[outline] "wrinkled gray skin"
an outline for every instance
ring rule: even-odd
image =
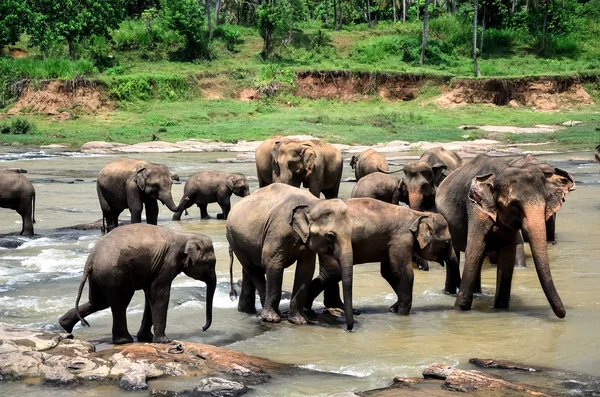
[[[305,186],[317,199],[322,192],[325,198],[337,198],[343,170],[342,155],[340,151],[330,144],[316,140],[300,141],[285,140],[275,144],[272,150],[273,166],[273,182],[286,184],[296,187]]]
[[[146,211],[146,219],[148,224],[156,225],[159,211],[157,200],[159,200],[173,212],[181,211],[174,203],[171,192],[172,181],[170,172],[166,166],[133,159],[120,159],[110,163],[103,168],[98,175],[97,184],[97,191],[106,226],[106,233],[118,226],[118,218],[123,210],[129,209],[131,214],[131,223],[141,223],[141,214],[144,207]]]
[[[255,155],[255,160],[259,185],[260,188],[270,185],[273,181],[273,166],[274,168],[273,150],[276,145],[284,141],[301,142],[297,139],[278,136],[265,140],[257,149]]]
[[[435,211],[435,198],[437,186],[442,182],[447,175],[462,165],[462,160],[454,151],[445,149],[441,147],[435,147],[424,152],[418,161],[406,163],[403,168],[405,176],[404,182],[406,191],[408,192],[409,205],[411,209],[419,211]]]
[[[372,173],[381,172],[389,172],[389,166],[385,157],[385,156],[373,149],[368,149],[352,157],[350,163],[351,168],[354,169],[357,182],[363,177]]]
[[[459,286],[459,267],[447,266],[446,292],[453,293],[460,287],[454,308],[458,310],[471,310],[474,291],[481,274],[481,267],[485,254],[498,251],[497,281],[494,308],[505,308],[509,306],[512,278],[515,262],[517,238],[521,229],[528,233],[537,273],[544,292],[556,316],[563,319],[566,312],[552,280],[546,242],[546,220],[560,209],[565,195],[571,187],[571,182],[559,172],[545,173],[538,167],[532,166],[522,168],[510,167],[506,161],[480,154],[470,163],[453,172],[442,182],[437,191],[436,204],[439,211],[448,222],[455,251],[464,251],[466,256],[462,279]]]
[[[392,204],[398,205],[401,202],[408,204],[408,193],[405,188],[403,180],[391,175],[379,172],[374,172],[363,177],[357,182],[352,191],[351,198],[371,198]]]
[[[536,166],[546,174],[555,174],[567,178],[571,183],[569,188],[569,192],[576,189],[575,181],[572,175],[566,171],[553,167],[543,162],[531,154],[528,154],[524,156],[508,162],[510,166],[523,168],[530,166]],[[522,233],[522,236],[518,236],[516,264],[517,267],[525,267],[526,263],[523,243],[529,241],[528,233]],[[546,222],[546,238],[548,242],[555,242],[556,212]]]
[[[347,213],[352,231],[352,241],[353,263],[357,264],[377,262],[381,263],[381,274],[390,285],[397,295],[398,301],[390,307],[390,311],[403,315],[408,315],[412,306],[412,295],[414,278],[411,259],[414,253],[423,258],[441,263],[452,262],[449,266],[458,266],[447,224],[443,217],[439,214],[414,211],[406,207],[401,207],[368,198],[359,198],[346,201],[348,208]],[[319,275],[311,283],[305,308],[310,309],[315,298],[325,289],[325,307],[343,307],[339,295],[338,283],[341,278],[339,263],[330,255],[319,255]]]
[[[288,321],[297,324],[306,324],[307,320],[303,312],[307,292],[314,273],[316,253],[332,255],[340,264],[343,288],[347,329],[351,330],[353,326],[352,299],[352,284],[353,256],[350,238],[351,232],[347,215],[347,205],[340,199],[326,200],[319,200],[305,190],[282,184],[275,183],[252,193],[234,206],[227,221],[226,234],[231,249],[242,265],[243,271],[242,288],[237,310],[248,313],[256,313],[255,294],[258,289],[262,307],[261,317],[263,321],[280,322],[279,304],[281,299],[283,271],[297,261]],[[232,255],[230,266],[234,263]]]
[[[208,329],[212,322],[212,310],[216,281],[215,265],[216,261],[212,242],[209,237],[199,234],[177,232],[156,226],[143,224],[135,224],[123,226],[102,237],[91,251],[86,263],[75,306],[59,319],[60,324],[69,334],[79,320],[85,325],[90,325],[83,319],[88,315],[110,307],[113,315],[112,340],[115,345],[134,342],[127,329],[126,310],[136,290],[144,290],[145,298],[145,307],[141,326],[137,334],[138,342],[170,343],[171,341],[165,334],[167,312],[172,281],[182,271],[188,276],[206,283],[207,287],[206,302],[206,322],[202,330]],[[79,306],[83,288],[89,278],[89,301]]]
[[[33,225],[35,222],[34,216],[35,212],[35,199],[36,195],[34,187],[26,177],[16,172],[10,171],[0,171],[0,207],[15,210],[22,218],[22,226],[21,235],[34,235],[34,229]]]
[[[191,176],[185,184],[183,196],[178,206],[181,210],[173,215],[172,220],[179,221],[184,210],[196,204],[200,208],[202,220],[211,218],[206,210],[209,203],[217,202],[222,209],[222,213],[217,215],[217,219],[227,219],[229,213],[231,208],[230,198],[233,193],[240,197],[244,197],[250,194],[247,180],[244,175],[212,170],[197,173]]]

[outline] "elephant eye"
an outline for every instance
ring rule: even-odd
[[[326,235],[328,239],[334,240],[336,238],[336,234],[333,232],[328,232]]]

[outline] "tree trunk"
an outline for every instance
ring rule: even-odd
[[[72,38],[68,37],[66,39],[68,44],[69,54],[71,60],[76,60],[77,58],[74,42]]]
[[[340,0],[338,13],[339,19],[339,24],[340,28],[342,26],[343,16],[343,6],[342,8],[343,3],[342,0]]]
[[[366,0],[367,14],[367,19],[369,28],[373,28],[373,25],[371,17],[370,6],[370,0]]]
[[[515,8],[515,6],[516,0],[512,0],[511,9],[511,14],[514,14]]]
[[[405,23],[406,21],[406,0],[402,0],[402,23]]]
[[[417,0],[416,5],[416,15],[418,21],[419,19],[419,12],[420,4],[420,0]]]
[[[486,26],[486,10],[487,12],[486,0],[483,0],[482,3],[483,12],[482,23],[482,28],[480,46],[480,53],[483,53],[484,42],[484,38]]]
[[[530,11],[529,10],[529,0],[526,0],[526,12]]]
[[[393,12],[393,22],[396,23],[397,21],[397,17],[396,4],[396,0],[392,0]]]
[[[456,0],[451,0],[452,4],[452,13],[453,15],[456,14]]]
[[[334,14],[334,28],[337,32],[339,26],[338,23],[338,19],[337,2],[339,0],[333,0]]]
[[[293,15],[294,17],[293,10],[291,12],[290,10],[289,28],[288,36],[287,40],[287,44],[291,43],[292,42],[293,26]]]
[[[546,48],[547,25],[548,19],[548,1],[546,0],[544,4],[544,17],[542,31],[542,41],[541,46],[542,52],[544,52]]]
[[[325,0],[325,22],[326,26],[329,26],[329,0]]]
[[[478,67],[477,58],[477,24],[478,4],[478,0],[474,0],[474,6],[473,29],[473,45],[472,47],[474,67],[474,74],[477,78],[478,77],[480,76],[480,72]]]
[[[221,3],[220,0],[218,0],[216,1],[215,10],[215,26],[218,26],[219,24],[219,15]]]
[[[427,44],[428,34],[428,26],[429,12],[428,8],[430,0],[425,0],[425,6],[423,20],[423,27],[422,44],[420,61],[420,65],[424,64],[425,53]]]
[[[205,0],[204,5],[205,16],[207,20],[207,24],[209,35],[209,40],[212,40],[212,24],[210,10],[209,4],[208,0]]]

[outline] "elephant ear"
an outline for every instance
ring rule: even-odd
[[[235,177],[232,175],[227,178],[226,183],[227,188],[232,192],[235,186]]]
[[[444,179],[450,174],[446,172],[448,167],[444,164],[442,163],[438,163],[432,166],[433,176],[433,181],[435,186],[439,186]]]
[[[404,178],[399,179],[398,188],[400,195],[400,202],[402,202],[408,205],[409,204],[408,191],[407,185],[405,180],[404,179]]]
[[[548,195],[546,199],[546,221],[561,208],[566,194],[576,189],[576,185],[573,176],[566,171],[558,168],[554,168],[554,172],[545,172],[544,174],[546,178],[545,184]]]
[[[497,213],[497,209],[495,204],[494,187],[495,175],[490,173],[486,175],[477,176],[472,180],[468,195],[469,200],[473,203],[475,207],[491,218],[494,221],[496,221]]]
[[[134,180],[141,191],[144,191],[146,186],[146,176],[144,172],[146,169],[146,167],[141,167],[136,171],[136,175],[134,176]]]
[[[310,176],[314,169],[316,164],[316,156],[317,158],[316,151],[312,148],[308,147],[304,149],[303,154],[302,153],[303,159],[304,167],[306,171],[306,177]]]
[[[356,169],[355,168],[357,161],[357,156],[355,155],[353,155],[350,161],[350,166],[352,169]]]
[[[308,205],[300,205],[295,207],[292,211],[290,218],[290,224],[295,232],[299,235],[303,243],[306,244],[308,240],[310,233],[310,220],[307,211]]]
[[[418,242],[421,249],[423,249],[431,242],[431,238],[433,233],[433,229],[431,226],[431,221],[430,217],[426,216],[419,216],[413,223],[410,228],[410,230],[413,234]]]
[[[190,270],[188,269],[193,266],[193,264],[199,261],[201,256],[201,252],[200,245],[195,241],[191,240],[186,243],[184,252],[186,256],[184,263],[184,271]]]

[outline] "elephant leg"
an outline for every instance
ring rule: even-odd
[[[116,209],[111,209],[111,212],[112,216],[110,220],[107,217],[107,232],[111,231],[112,230],[117,227],[119,222],[118,218],[122,212],[122,210]]]
[[[22,218],[22,226],[21,235],[33,235],[34,233],[32,213],[32,201],[29,199],[25,201],[22,200],[18,210],[17,211]]]
[[[306,324],[307,320],[303,312],[303,309],[307,299],[308,290],[315,270],[315,255],[312,253],[301,258],[297,261],[292,296],[290,303],[290,308],[288,320],[289,321],[295,324]]]
[[[110,288],[105,290],[105,294],[111,308],[113,319],[112,333],[113,343],[116,344],[120,344],[133,343],[133,339],[128,331],[126,315],[126,310],[133,296],[134,292],[133,288],[125,287],[125,288],[117,286],[117,287]]]
[[[165,334],[167,315],[171,286],[170,282],[165,285],[164,281],[155,280],[150,288],[150,296],[149,298],[151,307],[153,326],[154,324],[154,332],[153,343],[170,343],[171,341]]]
[[[103,219],[106,223],[105,229],[101,231],[104,234],[109,232],[114,229],[117,225],[113,224],[113,215],[110,206],[102,194],[99,188],[97,186],[97,191],[100,205],[103,215]]]
[[[183,209],[182,210],[173,214],[172,219],[174,221],[180,221],[182,215],[184,211],[194,205],[194,201],[191,197],[184,195],[181,199],[178,205],[178,207]],[[189,201],[184,199],[189,198]],[[182,203],[184,207],[182,208]]]
[[[159,209],[157,200],[154,200],[150,199],[143,204],[145,204],[146,220],[147,224],[156,225],[157,225],[158,216],[159,212]]]
[[[390,311],[402,315],[408,315],[412,306],[412,295],[414,280],[414,274],[411,264],[399,253],[390,253],[389,260],[381,262],[381,266],[380,270],[383,277],[390,285],[397,295],[397,302],[390,307]]]
[[[454,306],[456,310],[470,310],[472,305],[473,295],[476,289],[478,281],[480,282],[481,269],[484,257],[485,249],[485,238],[491,226],[489,222],[479,219],[469,223],[469,227],[467,241],[467,245],[465,253],[465,261],[462,279],[456,301]]]
[[[423,271],[429,271],[429,265],[428,261],[422,258],[418,255],[414,253],[413,252],[413,256],[412,260],[417,264],[418,269],[422,270]]]
[[[131,216],[131,223],[133,224],[137,223],[141,223],[141,219],[143,207],[143,203],[141,198],[139,197],[140,193],[136,190],[127,190],[127,202],[128,206]]]
[[[482,265],[479,266],[479,271],[476,275],[475,281],[474,282],[473,293],[476,294],[481,294],[482,292],[482,288],[481,275]]]
[[[138,342],[152,342],[154,336],[152,333],[152,329],[153,321],[151,305],[149,298],[150,291],[147,289],[144,290],[145,298],[145,303],[143,316],[141,325],[139,330],[137,334],[137,338]]]
[[[521,230],[517,232],[516,241],[515,267],[524,268],[526,267],[526,262],[524,248],[524,242]]]
[[[455,253],[457,260],[457,264],[451,263],[448,260],[446,263],[446,274],[445,287],[444,289],[446,293],[451,294],[456,294],[460,286],[461,281],[460,272],[460,251],[455,249]]]
[[[83,304],[78,307],[79,312],[82,318],[84,318],[98,311],[103,310],[109,307],[109,304],[104,293],[99,290],[92,282],[90,282],[88,302]],[[72,308],[59,319],[59,323],[63,329],[69,333],[71,333],[74,327],[80,320],[77,314],[77,309]]]
[[[222,214],[217,214],[217,219],[224,219],[226,220],[231,209],[230,196],[225,196],[223,197],[218,197],[218,203],[222,210]]]
[[[262,266],[266,272],[266,292],[261,317],[263,321],[272,322],[281,322],[280,315],[279,306],[281,298],[284,266],[285,261],[281,253],[280,247],[271,247],[266,244],[263,248],[262,259]],[[259,286],[255,283],[256,287],[260,290]]]
[[[251,279],[251,277],[245,268],[243,268],[242,275],[242,282],[241,291],[238,302],[238,311],[245,313],[252,314],[257,314],[255,303],[256,299],[256,288],[254,284]]]
[[[199,203],[198,206],[200,210],[201,214],[201,219],[210,219],[210,217],[207,211],[207,208],[208,204],[206,203]]]
[[[556,217],[556,213],[555,212],[546,222],[546,229],[547,241],[550,242],[556,242],[555,235]]]
[[[506,245],[500,250],[499,259],[497,269],[497,274],[496,291],[494,305],[495,308],[508,308],[509,306],[512,280],[515,263],[516,242],[514,238],[513,241],[508,241]]]

